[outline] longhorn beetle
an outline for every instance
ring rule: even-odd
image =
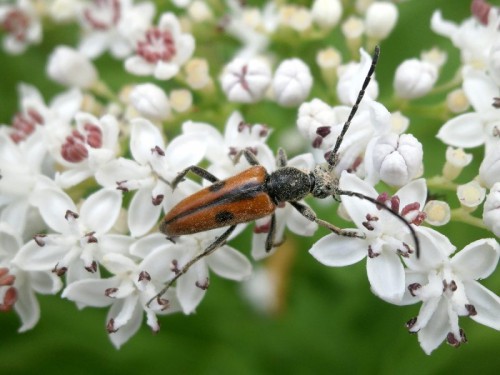
[[[192,172],[200,177],[209,181],[213,184],[184,199],[169,211],[160,224],[160,231],[170,238],[182,235],[196,233],[222,227],[229,226],[229,228],[202,252],[184,265],[156,296],[149,301],[148,305],[156,298],[159,304],[164,304],[160,297],[168,290],[179,277],[186,273],[193,264],[222,246],[238,224],[251,221],[271,215],[270,227],[266,241],[266,251],[270,251],[274,244],[276,220],[274,213],[279,204],[289,202],[300,214],[339,235],[361,238],[365,237],[356,232],[342,229],[317,217],[313,210],[298,201],[310,194],[321,199],[331,196],[337,199],[342,195],[360,198],[371,202],[381,209],[385,209],[398,218],[408,227],[415,242],[417,256],[419,256],[419,243],[415,231],[403,217],[375,199],[357,192],[341,190],[338,185],[338,180],[333,171],[339,160],[339,148],[363,97],[374,71],[379,57],[380,49],[376,46],[370,67],[357,98],[332,150],[326,157],[326,163],[317,165],[312,171],[307,172],[288,166],[285,152],[279,148],[277,160],[278,169],[270,174],[259,163],[252,152],[243,149],[237,156],[236,161],[243,155],[252,167],[226,180],[221,180],[202,168],[193,165],[180,172],[170,184],[173,190],[182,181],[188,172]]]

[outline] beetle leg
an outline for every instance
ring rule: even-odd
[[[219,181],[219,179],[206,170],[200,167],[193,165],[189,167],[178,173],[178,175],[174,178],[170,184],[170,185],[173,191],[174,190],[178,184],[182,181],[188,172],[190,171],[202,178],[207,180],[213,183]]]
[[[359,233],[355,231],[346,230],[338,227],[328,222],[318,218],[314,211],[308,207],[303,204],[298,202],[290,201],[289,203],[302,215],[311,221],[315,222],[319,225],[324,227],[330,230],[338,235],[349,237],[355,237],[363,239],[365,238],[365,235]]]
[[[265,247],[266,252],[270,252],[274,245],[275,245],[274,242],[276,230],[276,218],[274,212],[271,216],[271,220],[269,230],[266,238]]]
[[[285,150],[281,148],[278,149],[277,158],[277,164],[278,168],[285,167],[287,164],[287,156]]]
[[[156,299],[159,305],[164,304],[161,298],[179,278],[183,275],[187,273],[191,266],[203,258],[209,255],[219,248],[224,245],[227,239],[236,227],[236,225],[232,225],[220,236],[215,239],[204,251],[193,258],[182,267],[169,282],[167,282],[163,289],[157,294],[147,302],[146,306],[149,307],[151,303]]]

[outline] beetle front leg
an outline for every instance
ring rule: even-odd
[[[338,235],[349,237],[355,237],[363,239],[365,238],[365,235],[359,233],[355,231],[346,230],[338,227],[328,222],[318,218],[314,211],[305,205],[298,202],[294,202],[290,201],[289,203],[302,215],[311,221],[315,222],[319,225],[324,227],[330,230]]]
[[[236,156],[235,154],[233,161],[235,165],[236,164],[238,163],[242,155],[244,155],[249,164],[253,166],[260,165],[260,164],[255,155],[252,151],[246,148],[237,152]]]
[[[184,178],[188,172],[192,172],[198,176],[209,181],[213,183],[219,181],[219,179],[206,170],[200,167],[193,165],[191,166],[186,168],[182,171],[178,173],[178,175],[174,178],[170,184],[170,185],[173,191],[177,186]]]
[[[179,278],[183,275],[187,273],[191,266],[203,258],[209,255],[219,248],[223,246],[230,235],[236,227],[236,224],[228,228],[223,234],[215,239],[203,252],[199,254],[184,265],[181,269],[177,271],[175,275],[165,286],[162,290],[147,302],[146,306],[149,307],[151,303],[155,300],[157,300],[159,305],[163,305],[161,298]]]

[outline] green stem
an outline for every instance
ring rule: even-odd
[[[452,212],[451,213],[451,220],[456,221],[462,222],[482,229],[487,229],[482,219],[473,216],[467,211],[461,207],[450,211]]]
[[[427,179],[427,186],[431,188],[445,189],[446,190],[456,191],[458,185],[442,176],[438,175]]]

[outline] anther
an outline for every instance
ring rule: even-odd
[[[157,206],[161,204],[164,198],[164,195],[162,194],[160,194],[152,198],[152,204],[155,206]]]
[[[104,294],[106,297],[115,298],[116,293],[118,292],[118,288],[114,287],[110,288],[107,288],[104,293]]]
[[[465,307],[467,311],[469,316],[473,316],[477,315],[477,312],[474,305],[470,304],[465,304]]]
[[[33,238],[36,244],[41,247],[45,246],[46,243],[44,239],[46,236],[46,234],[37,234],[33,236]]]
[[[195,282],[196,287],[197,287],[203,290],[207,290],[209,286],[209,281],[208,276],[203,283],[202,283],[198,281]]]
[[[118,331],[118,329],[114,327],[114,320],[112,317],[108,322],[106,326],[106,329],[108,333],[114,333]]]
[[[417,317],[413,317],[405,323],[405,327],[409,330],[410,330],[414,327],[417,322]],[[416,332],[410,331],[410,333],[414,333]]]
[[[413,283],[408,285],[408,289],[411,295],[414,297],[416,296],[416,294],[415,292],[419,290],[422,286],[420,283]]]
[[[379,253],[374,252],[370,244],[368,247],[368,257],[373,259],[374,258],[378,257],[381,254]]]
[[[146,271],[141,271],[139,275],[138,280],[139,282],[146,281],[151,281],[151,277],[149,273]]]
[[[180,273],[180,270],[178,262],[176,259],[173,259],[171,263],[170,269],[173,273],[177,274]]]
[[[154,153],[156,153],[161,156],[165,156],[165,154],[164,150],[157,145],[153,148],[151,148],[151,152]]]
[[[95,273],[97,270],[97,263],[98,262],[94,261],[88,266],[83,267],[89,272],[91,273]]]
[[[80,216],[76,213],[70,210],[67,210],[65,214],[65,219],[69,221],[69,219],[78,219],[79,217]]]

